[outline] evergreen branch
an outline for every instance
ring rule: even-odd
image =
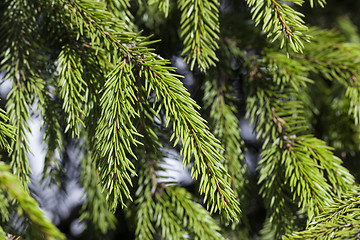
[[[111,82],[115,85],[115,79],[120,78],[129,84],[128,94],[123,94],[122,97],[127,96],[131,99],[134,93],[131,89],[132,84],[130,78],[134,79],[132,70],[128,63],[133,63],[146,77],[145,87],[147,91],[156,90],[158,100],[161,95],[163,98],[161,106],[165,107],[167,123],[173,120],[173,128],[177,137],[176,143],[181,139],[183,143],[181,152],[184,154],[184,164],[189,164],[192,153],[194,153],[194,164],[192,175],[197,179],[201,174],[200,185],[200,194],[205,193],[207,197],[204,199],[210,198],[211,204],[211,211],[224,209],[227,214],[227,217],[236,219],[237,214],[240,210],[235,196],[229,185],[224,178],[227,174],[220,162],[222,157],[216,150],[216,148],[221,148],[217,139],[211,134],[200,115],[195,109],[197,106],[179,80],[176,75],[172,74],[173,68],[167,67],[168,62],[153,53],[146,46],[151,43],[145,38],[131,39],[131,36],[123,39],[126,43],[130,38],[130,47],[121,42],[122,38],[117,39],[115,33],[107,31],[103,28],[100,21],[98,21],[84,8],[70,0],[70,5],[74,7],[81,16],[77,16],[87,21],[87,27],[91,25],[94,29],[90,31],[98,32],[111,44],[121,49],[124,57],[122,61],[109,76],[113,76]],[[109,139],[101,131],[107,131],[109,121],[104,118],[99,123],[99,131],[97,135],[100,136],[98,149],[102,149],[101,158],[107,156],[111,153],[117,155],[117,152],[113,153],[113,149],[106,147],[105,142]],[[111,187],[110,194],[113,194],[114,186],[110,180],[113,176],[121,181],[122,178],[115,172],[110,174],[105,170],[101,170],[100,173],[102,181]],[[128,132],[124,136],[132,138],[132,134],[137,134],[128,117],[125,118],[125,123],[130,125],[122,131]],[[131,161],[125,157],[125,152],[122,152],[124,168],[130,171],[132,167]],[[121,188],[127,197],[130,197],[127,186],[122,181]],[[107,95],[107,99],[102,102],[113,102],[111,95],[105,89],[104,96]],[[132,152],[129,142],[124,140],[125,148],[132,156]],[[123,118],[134,113],[132,109],[128,109],[120,119]],[[116,113],[116,112],[103,109],[103,115],[109,117],[111,112]],[[125,109],[131,108],[132,102],[136,102],[136,98],[126,105]],[[124,178],[130,183],[129,175],[125,172]],[[124,125],[111,125],[119,130]],[[122,75],[122,65],[125,72],[131,75]],[[118,165],[119,158],[115,158],[115,165]],[[104,163],[99,163],[101,168],[105,167]],[[136,143],[134,139],[128,141]],[[121,76],[115,77],[119,72]],[[122,149],[121,144],[117,148]],[[117,199],[113,195],[111,199]],[[119,194],[121,203],[122,197]],[[120,194],[120,189],[116,191]],[[111,119],[111,123],[115,119]],[[111,134],[115,134],[113,130]]]
[[[281,94],[266,83],[262,84],[271,90],[264,90],[264,87],[258,87],[256,91],[257,100],[250,100],[250,111],[246,114],[251,118],[251,121],[256,123],[255,128],[259,132],[258,136],[264,139],[263,147],[265,150],[262,154],[263,158],[259,164],[261,166],[259,182],[262,186],[261,191],[271,211],[270,221],[275,226],[277,235],[283,234],[282,226],[291,226],[291,220],[287,223],[284,222],[284,218],[291,218],[292,212],[285,209],[278,209],[279,204],[284,204],[284,202],[292,202],[297,199],[300,208],[305,209],[307,206],[308,219],[332,202],[333,193],[342,194],[353,189],[354,179],[345,168],[341,166],[341,160],[333,155],[330,148],[326,146],[323,142],[311,136],[303,135],[306,130],[305,120],[302,114],[302,104],[298,101],[293,101],[295,94],[290,89],[286,88],[280,90]],[[256,76],[271,78],[276,83],[281,81],[281,70],[269,72],[269,76],[266,69]],[[293,201],[278,196],[285,195],[287,186],[293,197]],[[292,72],[287,71],[292,69],[287,67],[285,74],[292,76]],[[299,83],[292,84],[293,88],[299,88]],[[269,142],[273,142],[270,148],[266,148]],[[279,175],[282,176],[283,181],[278,181]],[[273,222],[271,218],[279,219]],[[329,180],[334,189],[328,184]],[[277,195],[278,200],[272,196]],[[283,169],[280,173],[278,169]],[[272,177],[275,173],[276,178]],[[288,80],[289,83],[294,80]]]
[[[177,187],[171,187],[169,186],[154,195],[156,201],[154,214],[155,218],[156,226],[161,228],[161,236],[171,239],[186,239],[186,234],[191,234],[196,239],[223,239],[219,232],[219,228],[209,215],[209,213],[198,204],[190,200],[190,194],[185,189]]]
[[[306,87],[310,83],[314,82],[308,78],[308,67],[301,64],[295,59],[286,55],[287,54],[277,52],[271,50],[266,52],[265,64],[266,64],[268,69],[267,71],[272,73],[272,79],[275,84],[279,86],[283,86],[291,83],[291,87],[296,91],[300,91],[299,90]]]
[[[86,199],[82,207],[79,219],[81,221],[85,221],[89,230],[99,238],[100,236],[104,235],[111,230],[115,228],[116,222],[115,216],[109,210],[105,195],[102,188],[98,170],[96,163],[92,158],[95,154],[97,137],[96,133],[100,117],[101,109],[99,102],[101,102],[101,90],[104,85],[106,80],[103,71],[108,68],[108,64],[101,53],[96,54],[93,48],[84,48],[82,54],[80,55],[82,64],[84,71],[83,77],[88,85],[88,91],[85,98],[86,98],[87,102],[83,107],[87,117],[83,120],[86,126],[86,130],[81,128],[81,132],[85,140],[81,145],[83,155],[81,163],[82,172],[81,173],[80,179],[85,190]],[[103,65],[101,64],[102,60],[106,63]]]
[[[193,234],[196,240],[201,238],[212,239],[222,239],[221,235],[218,233],[219,229],[217,225],[211,220],[209,213],[196,203],[190,201],[190,195],[182,188],[173,188],[162,184],[157,189],[157,177],[153,167],[154,163],[159,157],[154,156],[160,147],[156,142],[157,138],[151,127],[147,125],[145,120],[153,123],[153,119],[148,112],[153,111],[147,100],[148,98],[146,89],[137,81],[138,104],[140,112],[140,120],[139,125],[140,133],[144,136],[145,150],[142,166],[143,169],[140,175],[139,182],[139,187],[136,195],[139,197],[137,201],[139,205],[138,210],[138,219],[137,238],[152,239],[155,232],[153,223],[157,221],[157,225],[161,230],[162,237],[178,239],[186,236],[183,231],[175,232],[170,226],[175,225],[170,222],[182,223],[178,226],[187,231],[187,234]],[[163,213],[157,215],[161,210],[167,213],[164,220]],[[155,196],[155,202],[152,196]]]
[[[143,168],[139,175],[139,187],[136,193],[137,201],[136,199],[137,209],[137,215],[136,213],[137,224],[135,233],[136,235],[136,239],[140,240],[152,240],[156,231],[154,226],[155,220],[154,215],[155,217],[155,207],[156,205],[153,198],[156,188],[156,176],[154,173],[154,169],[151,163],[152,159],[146,159],[146,167]]]
[[[335,80],[344,85],[354,86],[354,77],[358,75],[360,48],[353,44],[345,43],[345,41],[341,35],[335,31],[326,31],[315,28],[311,28],[309,31],[312,36],[311,49],[304,51],[304,55],[296,56],[300,64],[311,64],[307,66],[308,70],[318,74],[329,80]],[[322,40],[329,39],[326,43]]]
[[[15,140],[15,133],[16,129],[11,125],[7,123],[9,120],[9,119],[6,114],[6,112],[2,109],[0,109],[0,148],[5,150],[7,151],[11,151],[11,149],[8,139]]]
[[[281,160],[281,153],[275,144],[261,152],[261,160],[258,164],[259,168],[261,166],[258,182],[258,184],[261,184],[260,193],[264,199],[264,203],[268,210],[267,215],[268,220],[271,226],[269,228],[274,231],[275,237],[277,240],[282,234],[290,232],[294,225],[292,217],[293,215],[291,196],[291,192],[289,186],[285,184],[288,181],[285,177],[285,169]]]
[[[176,209],[174,209],[174,205],[170,201],[169,197],[164,193],[155,195],[156,202],[155,209],[155,214],[156,227],[160,227],[161,236],[163,236],[167,239],[186,239],[186,234],[187,234],[186,230],[182,227],[180,220],[176,214]]]
[[[125,24],[129,29],[136,30],[136,27],[134,23],[134,18],[130,11],[129,12],[130,2],[129,0],[119,0],[121,1],[115,0],[103,0],[104,3],[105,1],[108,10],[113,13],[113,15],[120,19],[121,21],[125,23]]]
[[[311,51],[305,51],[304,54],[299,61],[308,66],[308,70],[316,73],[322,76],[326,79],[332,80],[336,80],[346,88],[346,92],[345,94],[350,100],[349,115],[353,116],[356,125],[359,125],[360,121],[360,108],[359,104],[360,100],[360,92],[359,81],[360,77],[359,73],[360,63],[360,48],[356,44],[346,43],[342,36],[338,33],[334,31],[326,31],[315,28],[311,28],[310,31],[313,38],[311,46]],[[323,39],[330,39],[325,44]]]
[[[63,36],[64,31],[57,32],[54,28],[53,24],[57,24],[57,13],[55,10],[56,8],[53,4],[53,8],[49,9],[49,1],[44,1],[40,3],[36,3],[36,7],[39,12],[36,19],[36,24],[39,25],[44,24],[44,28],[37,27],[36,35],[38,35],[38,38],[33,40],[32,45],[37,46],[34,52],[36,52],[36,59],[33,55],[31,60],[37,60],[31,64],[36,70],[33,77],[29,78],[29,88],[33,95],[34,106],[32,110],[35,115],[39,112],[39,119],[42,121],[41,128],[44,132],[43,139],[44,149],[46,152],[42,177],[41,181],[49,180],[49,183],[55,183],[59,184],[59,179],[61,171],[58,156],[60,156],[63,149],[63,126],[60,126],[61,117],[59,115],[61,112],[61,104],[57,97],[57,85],[58,81],[56,68],[54,61],[55,54],[52,54],[55,47],[52,39],[49,43],[49,36],[53,37],[59,35]],[[49,29],[49,32],[43,32],[44,29]]]
[[[65,239],[65,236],[45,217],[43,212],[41,212],[37,203],[24,188],[20,184],[17,177],[13,175],[9,172],[9,168],[5,163],[0,162],[0,189],[7,192],[9,198],[14,199],[18,202],[21,214],[22,210],[26,215],[37,227],[38,231],[42,232],[45,239],[53,240],[58,239]]]
[[[215,136],[219,139],[224,149],[217,149],[224,157],[224,162],[223,164],[231,177],[229,180],[233,189],[235,190],[239,198],[244,195],[244,190],[246,170],[246,166],[243,151],[242,149],[246,148],[244,141],[240,138],[239,121],[235,114],[236,110],[234,100],[232,96],[232,88],[225,83],[226,74],[224,69],[219,69],[220,73],[216,80],[213,74],[209,74],[210,79],[205,82],[204,89],[204,96],[203,98],[205,110],[210,109],[210,122]]]
[[[335,199],[335,201],[332,205],[327,207],[317,216],[313,220],[309,225],[306,230],[298,232],[294,232],[290,234],[283,236],[283,239],[351,239],[355,239],[359,237],[360,219],[360,215],[359,208],[360,200],[359,193],[352,192],[345,195],[343,195],[341,199]]]
[[[24,79],[20,77],[12,83],[12,89],[7,98],[8,100],[6,106],[7,110],[10,120],[11,125],[16,126],[15,137],[15,141],[13,141],[11,146],[12,150],[11,155],[11,167],[13,168],[14,172],[21,180],[24,186],[31,181],[28,175],[31,171],[29,167],[28,162],[27,154],[29,151],[28,140],[26,135],[26,131],[31,132],[28,124],[28,120],[30,116],[28,105],[30,101],[29,97],[30,93],[24,84]],[[19,72],[21,70],[15,70]]]
[[[72,0],[59,0],[65,3],[69,12],[74,19],[78,28],[78,36],[86,34],[91,40],[91,45],[97,48],[97,52],[101,44],[103,44],[105,49],[110,50],[111,45],[115,48],[113,56],[116,62],[119,55],[125,55],[132,56],[128,48],[130,48],[124,44],[132,44],[132,40],[137,37],[134,33],[128,30],[123,22],[118,19],[113,17],[113,15],[105,10],[105,6],[103,3],[84,0],[79,3]],[[88,31],[84,33],[84,29]],[[121,52],[117,52],[119,48]],[[93,9],[96,11],[89,11]]]
[[[184,165],[189,164],[193,153],[194,163],[191,173],[196,180],[200,174],[200,194],[205,194],[204,202],[208,197],[210,200],[210,212],[216,211],[217,209],[225,211],[228,218],[236,219],[239,211],[238,202],[230,186],[224,178],[229,175],[221,164],[223,157],[215,150],[222,148],[218,140],[211,134],[200,115],[196,110],[197,106],[193,99],[190,98],[189,94],[175,74],[169,73],[173,69],[166,66],[166,61],[160,59],[156,61],[149,59],[145,55],[142,71],[147,71],[149,85],[148,89],[155,89],[157,98],[161,96],[163,100],[160,106],[165,107],[167,126],[172,120],[174,133],[171,139],[176,138],[174,145],[181,139],[182,143],[180,152],[183,157],[183,161]]]
[[[83,71],[82,63],[77,53],[69,46],[65,46],[59,55],[58,60],[58,65],[59,77],[58,88],[60,89],[59,94],[63,101],[63,105],[62,107],[66,115],[66,119],[67,125],[64,131],[72,130],[72,136],[79,136],[80,131],[79,129],[80,125],[85,126],[83,120],[81,120],[85,117],[85,113],[82,108],[85,101],[85,95],[87,84],[83,79],[82,75]]]
[[[111,209],[115,210],[119,201],[124,208],[124,198],[131,199],[130,192],[126,182],[131,183],[131,179],[130,174],[135,175],[134,166],[128,155],[128,154],[137,159],[130,146],[139,143],[135,138],[138,134],[131,120],[137,115],[133,106],[136,102],[134,88],[134,76],[132,72],[129,60],[132,56],[126,44],[134,35],[125,29],[122,22],[117,19],[113,18],[109,12],[104,11],[105,5],[99,2],[83,1],[80,3],[70,0],[64,1],[71,15],[76,21],[79,33],[79,35],[84,35],[92,39],[92,45],[98,49],[100,41],[104,43],[104,46],[108,51],[112,45],[114,49],[113,57],[116,62],[116,66],[108,75],[102,98],[100,99],[101,113],[95,135],[96,136],[95,145],[96,150],[93,157],[96,162],[99,169],[100,179],[103,189],[106,190],[106,198],[109,203]],[[109,28],[109,25],[113,26],[117,25],[116,28]],[[120,26],[121,32],[115,32]],[[88,11],[93,8],[97,11]]]
[[[44,45],[43,50],[44,52],[43,61],[39,61],[36,65],[39,70],[34,77],[28,79],[30,84],[28,85],[31,93],[33,93],[34,103],[35,101],[34,108],[31,110],[35,113],[39,112],[39,118],[42,119],[41,129],[45,129],[43,139],[43,143],[46,144],[46,152],[42,177],[42,181],[49,176],[50,183],[54,182],[58,182],[60,167],[59,161],[57,158],[56,150],[59,156],[63,148],[63,141],[62,126],[60,126],[59,117],[60,108],[58,99],[54,99],[57,92],[56,91],[55,83],[57,79],[52,73],[55,69],[55,67],[47,62],[48,58],[49,57],[45,54],[50,52]]]
[[[166,187],[166,193],[169,197],[169,200],[174,208],[172,211],[176,212],[177,217],[181,220],[182,224],[188,231],[193,232],[194,239],[207,239],[211,240],[220,239],[224,239],[219,232],[220,232],[220,228],[211,217],[207,211],[199,204],[191,200],[192,198],[190,194],[183,188],[175,187]]]
[[[130,147],[141,143],[134,138],[139,135],[131,120],[138,116],[133,106],[137,100],[135,97],[134,76],[131,69],[131,63],[124,58],[108,76],[100,103],[102,111],[101,116],[98,122],[98,127],[96,131],[96,145],[97,151],[94,156],[98,166],[101,181],[103,188],[107,193],[106,198],[109,202],[111,208],[115,211],[118,201],[124,206],[124,197],[131,200],[130,192],[127,186],[126,182],[131,183],[131,179],[130,174],[136,175],[133,164],[128,155],[129,153],[135,160],[137,158]]]
[[[114,215],[109,211],[105,197],[99,184],[99,177],[96,168],[95,163],[92,162],[89,154],[85,154],[81,162],[82,169],[82,173],[81,177],[85,191],[86,195],[86,199],[82,207],[81,212],[82,212],[79,218],[79,221],[86,221],[88,227],[90,223],[94,228],[93,232],[97,235],[107,233],[111,229],[115,228],[116,219]]]
[[[42,46],[43,41],[39,35],[39,27],[37,21],[39,17],[39,11],[41,4],[37,5],[31,1],[23,1],[19,3],[10,2],[7,7],[10,15],[5,14],[5,22],[12,25],[4,31],[8,31],[3,40],[7,43],[15,42],[16,47],[10,46],[6,44],[3,45],[5,53],[4,58],[1,64],[1,68],[6,70],[6,74],[4,78],[12,81],[12,91],[8,94],[7,108],[13,119],[12,124],[17,127],[16,130],[17,138],[14,142],[15,148],[12,153],[12,165],[18,172],[24,176],[26,182],[29,178],[26,176],[29,172],[27,160],[28,146],[27,142],[26,132],[30,130],[27,122],[30,117],[30,112],[29,108],[35,100],[40,102],[41,113],[44,113],[42,106],[47,95],[44,78],[47,76],[47,70],[48,64],[43,61],[48,58],[47,53],[47,48]],[[45,53],[39,53],[40,48]],[[16,14],[12,14],[15,8]],[[35,106],[34,113],[38,109]]]
[[[280,46],[281,49],[285,44],[287,48],[290,43],[291,49],[296,52],[302,52],[304,47],[303,41],[309,41],[309,36],[305,32],[309,29],[304,25],[304,21],[301,19],[305,16],[301,13],[296,11],[288,4],[280,1],[274,0],[265,1],[261,0],[247,0],[248,5],[251,9],[252,18],[255,22],[255,25],[259,25],[262,21],[262,30],[266,32],[268,37],[273,42],[280,37],[281,41]],[[303,2],[302,0],[291,0],[290,2],[298,6],[302,6]]]
[[[286,150],[282,153],[281,160],[284,164],[286,169],[285,176],[288,180],[293,194],[293,198],[297,197],[300,199],[299,206],[303,210],[307,207],[308,217],[310,220],[313,215],[317,213],[326,206],[330,204],[332,199],[331,188],[321,170],[322,166],[317,163],[317,159],[309,154],[308,149],[302,145],[302,141],[305,141],[305,137],[299,137],[299,140],[297,137],[288,140],[286,144]]]
[[[58,99],[52,100],[49,94],[44,93],[46,94],[44,100],[40,105],[41,110],[43,117],[43,122],[42,124],[45,129],[44,134],[43,141],[46,145],[47,149],[45,157],[42,180],[44,181],[46,178],[50,178],[50,183],[55,182],[59,183],[59,172],[61,171],[60,166],[60,162],[57,157],[57,153],[60,156],[64,148],[63,143],[63,136],[62,127],[60,124],[60,117],[58,114],[60,107],[57,100]]]
[[[281,10],[280,9],[281,5],[277,2],[275,0],[271,0],[271,5],[275,10],[275,14],[278,18],[280,22],[281,26],[281,27],[285,32],[287,37],[293,37],[294,35],[291,29],[287,23],[287,21],[285,20]]]
[[[280,102],[276,94],[271,97],[264,97],[265,107],[259,106],[261,108],[265,109],[265,113],[260,116],[256,126],[257,130],[259,125],[263,129],[269,129],[269,131],[261,133],[265,140],[264,144],[273,141],[273,146],[278,146],[278,150],[272,150],[269,152],[264,152],[264,159],[258,165],[263,167],[260,172],[259,183],[271,181],[266,179],[269,175],[270,169],[276,160],[285,166],[285,180],[290,187],[294,197],[300,197],[299,207],[303,208],[308,205],[308,210],[309,218],[331,202],[333,192],[324,175],[326,174],[327,178],[334,187],[333,191],[339,194],[342,194],[353,189],[354,179],[345,168],[341,166],[341,160],[333,155],[330,148],[326,146],[323,142],[311,136],[301,135],[305,128],[301,117],[296,117],[291,120],[291,115],[295,113],[295,109],[301,107],[293,104],[289,101],[285,103],[282,95]],[[273,197],[272,193],[268,192],[263,195],[266,197]],[[272,157],[276,152],[280,152],[278,157]],[[261,192],[265,191],[269,187],[265,185]],[[282,106],[287,106],[288,110],[282,108]],[[259,96],[265,96],[261,92]],[[269,157],[265,158],[266,153]]]
[[[182,54],[187,54],[185,61],[190,64],[190,70],[193,70],[195,63],[197,63],[201,71],[205,71],[211,66],[215,66],[215,62],[218,61],[215,51],[218,47],[216,40],[219,39],[219,11],[217,7],[218,4],[216,0],[179,0],[178,3],[179,8],[182,13],[181,18],[181,37],[183,40],[184,47]]]
[[[160,157],[156,157],[156,152],[158,152],[158,147],[156,147],[156,136],[151,127],[145,123],[146,119],[150,122],[154,122],[152,118],[145,118],[148,114],[144,114],[140,119],[140,133],[144,136],[145,150],[139,164],[142,168],[139,179],[139,186],[136,193],[138,206],[138,212],[137,239],[152,239],[156,231],[153,225],[154,224],[161,229],[161,236],[172,239],[182,239],[187,235],[193,235],[195,239],[205,238],[208,239],[222,239],[221,235],[218,233],[219,229],[217,225],[211,219],[209,213],[196,203],[192,202],[189,195],[185,189],[181,188],[173,188],[162,183],[159,188],[156,173],[154,170],[154,163]],[[138,104],[141,113],[146,113],[150,107],[147,101],[146,91],[143,86],[139,86]],[[178,225],[174,230],[173,227],[174,224]],[[180,226],[181,232],[176,231]],[[152,144],[150,143],[155,140]]]
[[[151,185],[146,185],[144,190],[137,200],[136,202],[138,203],[137,210],[137,216],[136,214],[137,221],[136,230],[135,235],[136,233],[136,239],[140,240],[151,240],[154,238],[153,236],[155,232],[155,229],[153,225],[154,221],[155,205],[151,192]]]
[[[304,152],[308,152],[311,157],[315,159],[317,164],[322,168],[326,176],[333,188],[334,193],[339,197],[347,192],[356,190],[355,182],[354,178],[344,166],[342,166],[342,160],[333,154],[334,149],[328,146],[323,141],[312,136],[305,136],[298,137],[298,143],[304,150]]]
[[[119,201],[123,207],[125,206],[123,198],[131,199],[130,192],[126,183],[132,184],[130,174],[136,175],[133,164],[127,155],[129,154],[136,159],[136,155],[132,152],[131,145],[140,143],[133,137],[138,135],[131,119],[137,115],[132,106],[135,102],[133,84],[134,77],[132,74],[130,63],[127,58],[119,57],[123,55],[131,56],[127,46],[123,45],[127,43],[134,35],[125,29],[123,23],[119,20],[114,18],[109,12],[105,11],[105,5],[100,2],[85,1],[77,2],[70,0],[65,2],[68,11],[75,20],[78,29],[78,35],[85,35],[92,41],[91,46],[96,48],[96,54],[100,48],[109,50],[113,47],[113,53],[111,58],[118,62],[113,70],[109,73],[100,103],[101,107],[101,115],[98,121],[98,126],[95,134],[96,138],[95,143],[96,151],[93,157],[97,164],[103,189],[107,192],[106,197],[111,209],[115,210]],[[115,32],[120,28],[121,32]],[[96,9],[96,11],[89,11],[92,9]]]
[[[30,172],[27,155],[29,148],[27,141],[26,132],[30,132],[28,121],[30,118],[29,106],[31,105],[31,99],[33,93],[29,83],[39,73],[36,67],[38,58],[35,54],[37,48],[30,43],[35,41],[33,38],[37,30],[37,25],[35,17],[38,13],[32,2],[25,0],[20,1],[8,1],[4,13],[0,31],[2,32],[0,39],[2,43],[0,47],[0,51],[2,60],[0,64],[0,71],[6,70],[4,78],[12,81],[12,89],[8,95],[6,107],[8,116],[10,120],[10,124],[15,127],[15,140],[11,145],[12,150],[11,155],[11,166],[14,172],[19,178],[25,187],[30,180],[28,175]]]
[[[249,98],[246,117],[250,119],[251,124],[255,124],[255,129],[257,132],[257,137],[264,140],[263,147],[267,146],[267,144],[278,139],[282,139],[286,136],[287,137],[298,133],[302,133],[306,130],[305,119],[301,116],[302,112],[302,103],[289,97],[294,95],[293,91],[288,89],[278,93],[277,89],[269,86],[269,90],[258,89],[255,96]],[[282,145],[282,142],[278,143]]]
[[[148,93],[143,85],[144,78],[136,79],[137,97],[137,108],[140,116],[135,123],[137,124],[137,129],[139,129],[139,133],[143,136],[144,148],[136,149],[136,155],[140,157],[138,163],[139,172],[138,187],[135,194],[137,198],[136,202],[137,206],[137,216],[136,239],[140,239],[149,240],[153,239],[156,231],[155,226],[155,206],[154,195],[158,189],[158,184],[160,184],[157,180],[157,174],[155,170],[159,160],[163,158],[163,154],[159,151],[162,146],[159,141],[157,133],[159,129],[154,130],[153,117],[158,117],[158,115],[150,105]],[[152,105],[156,105],[155,101]]]

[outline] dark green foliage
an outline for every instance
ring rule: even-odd
[[[79,181],[84,190],[85,199],[78,217],[86,226],[86,232],[96,239],[111,235],[116,226],[115,214],[123,215],[136,239],[252,239],[259,234],[261,239],[303,239],[358,238],[359,207],[356,180],[346,167],[351,164],[348,156],[359,157],[360,89],[360,59],[359,36],[350,16],[338,18],[335,22],[337,29],[324,29],[321,22],[316,28],[305,24],[311,11],[326,10],[325,0],[307,1],[248,0],[244,2],[203,0],[135,0],[43,0],[2,0],[0,4],[0,68],[4,81],[11,81],[11,88],[0,109],[0,238],[9,238],[64,239],[64,235],[46,219],[28,190],[30,169],[27,156],[30,152],[27,138],[32,117],[39,116],[44,134],[43,141],[46,152],[42,179],[44,183],[61,185],[66,172],[64,156],[71,147],[75,150],[81,170]],[[167,151],[171,148],[179,153],[184,167],[191,167],[190,175],[196,183],[186,188],[164,173]],[[249,120],[257,137],[256,143],[243,140],[239,127],[242,116]],[[169,60],[163,58],[159,52],[176,60],[183,54],[185,63],[181,70],[187,78],[183,79]],[[246,150],[260,151],[260,162],[245,159]],[[17,215],[21,226],[16,226],[11,217]],[[259,207],[264,213],[262,217],[254,216]],[[358,169],[350,169],[356,177]],[[159,43],[158,36],[166,40]],[[316,25],[314,18],[308,20]]]
[[[303,41],[309,41],[310,36],[306,32],[308,28],[305,24],[303,19],[304,15],[291,7],[292,5],[296,5],[301,6],[304,1],[302,0],[291,0],[289,1],[291,4],[284,2],[273,0],[265,1],[247,0],[248,5],[251,7],[252,18],[255,20],[255,24],[257,25],[262,22],[262,28],[264,32],[268,33],[267,37],[271,39],[272,42],[280,38],[281,40],[280,47],[286,46],[287,49],[289,45],[290,48],[296,52],[302,52],[304,45]],[[320,3],[323,1],[319,1]]]
[[[350,193],[345,195],[340,199],[335,199],[335,202],[330,206],[324,209],[324,210],[320,215],[316,216],[310,224],[307,230],[299,232],[295,232],[291,234],[285,236],[284,239],[357,239],[359,236],[359,210],[358,212],[359,204],[359,193]]]
[[[78,220],[82,221],[86,221],[90,225],[94,226],[96,228],[91,230],[94,232],[92,233],[98,236],[107,232],[111,229],[115,227],[115,217],[108,208],[106,200],[98,183],[99,179],[97,175],[95,164],[91,162],[90,156],[84,156],[82,162],[82,168],[84,169],[82,177],[85,190],[88,197],[82,207],[82,213]]]
[[[193,70],[196,62],[200,68],[203,72],[211,66],[215,66],[215,61],[218,61],[215,51],[218,47],[216,40],[218,39],[219,29],[219,22],[217,2],[213,0],[197,0],[193,1],[187,0],[178,0],[178,6],[182,13],[181,18],[181,37],[183,38],[184,46],[183,54],[187,54],[186,58],[185,58],[190,65],[190,69]]]

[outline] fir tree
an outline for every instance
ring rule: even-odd
[[[2,81],[11,82],[11,91],[2,99],[0,113],[0,239],[63,239],[67,238],[42,212],[31,188],[31,170],[28,163],[30,120],[37,114],[42,123],[43,143],[46,147],[43,174],[43,185],[60,185],[66,171],[62,165],[68,148],[76,149],[80,162],[81,173],[78,180],[84,189],[85,199],[78,219],[86,224],[90,238],[102,239],[116,228],[115,212],[125,218],[129,228],[136,239],[268,239],[304,239],[359,238],[360,213],[358,187],[355,179],[358,170],[350,160],[359,154],[360,94],[360,39],[356,29],[358,19],[351,15],[328,19],[327,11],[338,17],[341,4],[327,3],[323,0],[291,0],[285,1],[271,0],[221,1],[207,0],[149,1],[107,0],[1,0],[0,5],[0,70],[3,75]],[[181,156],[184,167],[190,167],[196,191],[164,181],[163,166],[166,149],[175,149]],[[240,133],[239,122],[244,116],[249,120],[257,137],[261,159],[257,164],[255,175],[248,170],[244,156],[249,146]],[[191,76],[192,84],[185,84],[186,80],[168,59],[181,58],[186,64],[185,74]],[[263,217],[255,216],[251,209],[255,198],[261,207],[266,213]],[[307,17],[316,12],[323,17]]]

